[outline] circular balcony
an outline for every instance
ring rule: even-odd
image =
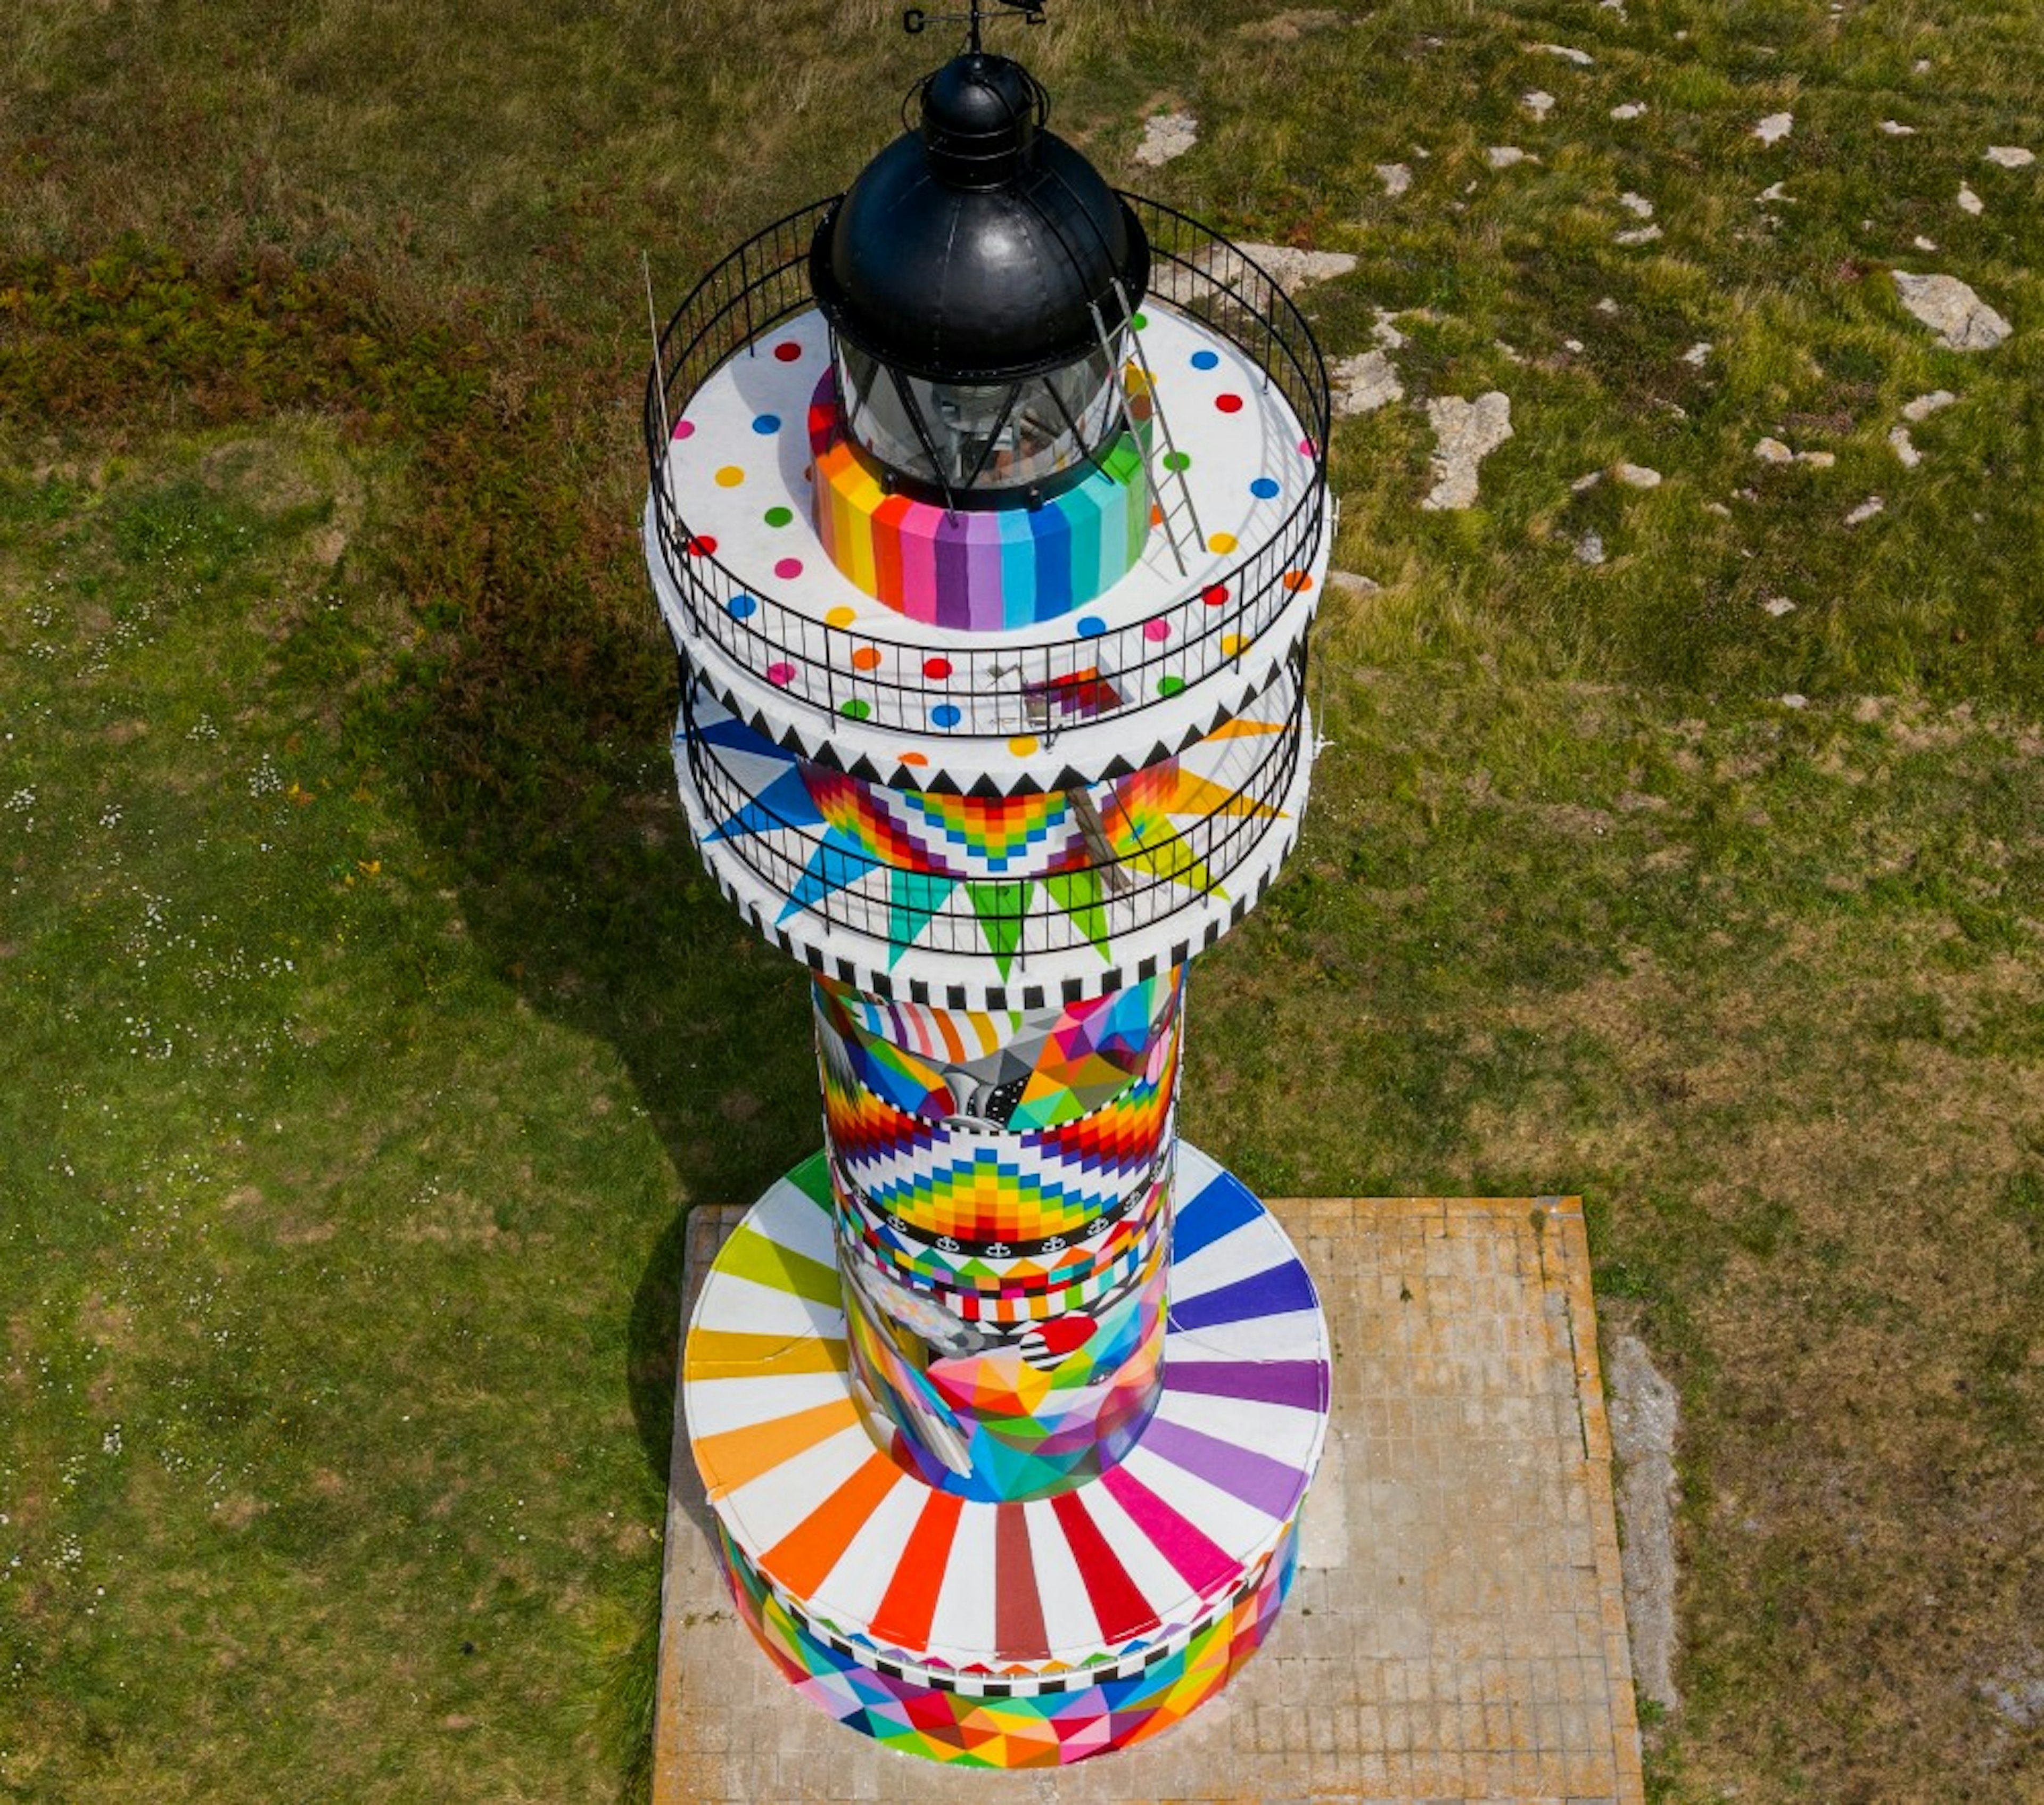
[[[1310,774],[1302,658],[1223,728],[1160,763],[1084,788],[986,799],[894,789],[802,760],[732,716],[698,680],[686,686],[674,758],[691,828],[712,877],[765,936],[818,970],[877,993],[960,1007],[1034,1006],[1137,981],[1178,966],[1217,940],[1266,890],[1297,838]]]
[[[888,773],[890,735],[936,747],[939,770],[893,774],[939,789],[1016,757],[994,779],[1001,789],[1039,787],[1025,766],[1041,745],[1109,721],[1131,723],[1110,735],[1132,763],[1148,747],[1130,717],[1156,716],[1160,746],[1202,730],[1266,682],[1303,640],[1327,530],[1324,468],[1331,400],[1324,366],[1308,325],[1272,277],[1227,240],[1161,203],[1126,194],[1151,241],[1155,325],[1220,340],[1236,389],[1253,388],[1239,431],[1253,422],[1292,459],[1280,484],[1263,481],[1254,532],[1202,536],[1182,577],[1157,552],[1138,618],[1121,619],[1105,609],[1011,632],[940,631],[893,616],[848,622],[797,580],[774,578],[800,559],[742,560],[704,514],[715,490],[692,502],[674,481],[671,459],[690,404],[739,360],[802,355],[801,333],[822,339],[809,284],[809,246],[836,198],[795,211],[747,242],[705,276],[667,326],[645,396],[644,428],[651,480],[646,540],[662,605],[689,661],[735,711],[821,762]]]

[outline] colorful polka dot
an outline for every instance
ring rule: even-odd
[[[792,682],[795,675],[795,668],[791,663],[777,662],[767,666],[765,674],[769,682],[778,686],[785,686]]]
[[[1012,737],[1009,742],[1009,748],[1012,754],[1018,757],[1025,757],[1032,754],[1038,749],[1039,741],[1035,735],[1023,735]]]
[[[850,626],[856,618],[855,610],[849,606],[841,605],[828,610],[824,617],[827,625],[840,628]],[[782,574],[777,565],[777,574]]]
[[[1164,516],[1161,506],[1152,504],[1150,517],[1150,524],[1152,528],[1162,524]]]
[[[714,474],[714,480],[720,487],[731,488],[741,485],[745,479],[745,473],[742,467],[732,465],[720,467]]]
[[[1145,330],[1148,324],[1147,316],[1139,310],[1132,316],[1132,326],[1137,331]]]
[[[899,754],[899,762],[905,766],[919,768],[927,766],[929,762],[928,756],[919,751],[909,751]]]
[[[779,432],[782,424],[781,417],[770,412],[756,416],[751,424],[753,431],[757,434],[764,436],[770,436]]]
[[[923,670],[925,677],[932,680],[943,681],[951,678],[954,668],[950,660],[939,655],[928,659],[924,663]]]
[[[802,347],[797,343],[789,340],[775,345],[773,354],[777,359],[783,363],[791,363],[799,360],[803,354]]]
[[[1166,675],[1159,678],[1156,686],[1157,693],[1161,697],[1168,697],[1178,693],[1185,688],[1185,679],[1175,675]]]
[[[1191,460],[1189,454],[1178,451],[1174,451],[1166,453],[1162,461],[1166,469],[1176,472],[1182,471],[1190,467]]]
[[[777,505],[766,509],[763,517],[765,524],[771,528],[783,528],[793,523],[794,517],[793,511],[786,506]]]
[[[1220,413],[1232,415],[1241,411],[1244,405],[1243,398],[1239,395],[1229,391],[1216,397],[1215,405]]]
[[[1297,593],[1309,590],[1313,586],[1313,578],[1305,570],[1294,570],[1286,573],[1282,579],[1284,586],[1288,590]]]
[[[800,577],[803,574],[804,566],[801,560],[794,558],[786,558],[778,561],[774,567],[775,576],[783,579],[791,579]]]
[[[1225,585],[1216,584],[1205,588],[1202,592],[1202,600],[1208,607],[1217,607],[1225,605],[1229,599],[1230,592]]]
[[[1301,455],[1311,459],[1316,455],[1316,448],[1314,442],[1308,437],[1301,440],[1299,444],[1299,450]]]
[[[1192,354],[1190,362],[1193,367],[1201,371],[1210,371],[1218,367],[1220,361],[1219,354],[1209,349],[1202,349]]]
[[[1088,615],[1081,617],[1076,623],[1077,632],[1082,638],[1096,638],[1104,636],[1107,631],[1106,622],[1097,616]]]
[[[875,648],[868,647],[858,648],[852,655],[851,663],[855,669],[863,671],[869,671],[878,668],[882,661],[882,655]]]
[[[1161,643],[1169,639],[1171,632],[1170,624],[1166,619],[1155,618],[1145,623],[1143,629],[1144,639],[1153,643]]]
[[[690,556],[710,556],[715,555],[719,543],[713,536],[701,535],[690,537],[686,543],[685,549]]]
[[[951,704],[940,704],[931,710],[930,719],[933,725],[942,729],[948,729],[957,726],[962,717],[960,709]]]
[[[851,698],[841,704],[839,711],[843,716],[855,720],[863,720],[868,718],[871,712],[870,705],[861,698]]]
[[[1231,657],[1239,655],[1247,649],[1249,641],[1242,636],[1231,634],[1223,636],[1221,648],[1224,655]]]
[[[1209,540],[1209,549],[1216,554],[1225,555],[1232,552],[1239,543],[1235,535],[1224,532],[1213,534]]]
[[[685,419],[674,422],[672,429],[671,437],[675,441],[685,440],[693,436],[696,428],[692,421]]]
[[[726,604],[727,613],[733,618],[742,620],[749,617],[757,610],[758,605],[756,600],[750,595],[742,593],[732,596]]]
[[[1258,499],[1267,500],[1274,498],[1281,493],[1281,486],[1278,482],[1269,477],[1258,477],[1250,484],[1251,494]]]

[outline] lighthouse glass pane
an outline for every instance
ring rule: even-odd
[[[1113,388],[1114,359],[1101,348],[1057,370],[1016,382],[983,385],[938,382],[897,373],[840,340],[838,349],[840,395],[848,429],[855,442],[909,481],[965,495],[987,497],[1039,485],[1080,466],[1112,436],[1120,423]]]

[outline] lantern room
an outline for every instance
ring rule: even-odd
[[[849,442],[873,461],[882,486],[957,509],[1035,505],[1099,469],[1117,440],[1134,428],[1120,372],[1128,359],[1126,336],[1148,279],[1148,245],[1138,220],[1085,158],[1047,128],[1048,101],[1043,86],[1014,60],[975,50],[954,58],[920,83],[910,98],[919,121],[879,153],[816,229],[810,255],[811,286],[831,330],[836,407]]]

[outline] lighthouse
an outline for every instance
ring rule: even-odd
[[[969,48],[916,85],[905,124],[843,194],[801,207],[736,249],[701,280],[663,331],[647,394],[646,558],[679,659],[677,782],[705,868],[750,924],[812,974],[824,1142],[757,1201],[705,1275],[682,1349],[685,1418],[740,1615],[791,1687],[852,1728],[910,1754],[987,1767],[1056,1765],[1113,1749],[1168,1727],[1216,1692],[1270,1631],[1294,1570],[1300,1515],[1325,1436],[1330,1350],[1313,1283],[1278,1223],[1243,1185],[1176,1131],[1189,966],[1260,900],[1297,839],[1311,775],[1304,657],[1332,532],[1325,475],[1327,381],[1310,331],[1274,280],[1232,244],[1166,206],[1115,190],[1051,126],[1046,90],[1018,62],[986,51],[976,4]]]

